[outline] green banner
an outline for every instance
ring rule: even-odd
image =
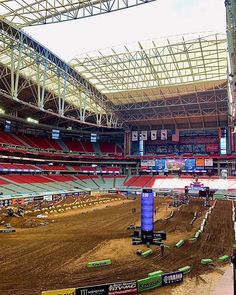
[[[98,267],[112,264],[112,261],[109,259],[105,260],[97,261],[89,262],[87,263],[87,267]]]
[[[142,292],[148,290],[159,287],[162,285],[162,279],[161,275],[157,275],[157,276],[150,277],[142,279],[137,281],[138,291],[138,292]]]

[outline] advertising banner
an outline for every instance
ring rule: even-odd
[[[15,198],[17,199],[12,199],[12,205],[23,205],[24,203],[24,198]]]
[[[129,294],[136,294],[137,292],[137,282],[133,280],[132,281],[118,282],[94,286],[90,286],[78,288],[76,290],[76,295],[110,295]]]
[[[146,141],[147,139],[147,131],[141,131],[141,136],[142,140]]]
[[[196,159],[196,167],[204,167],[205,166],[205,162],[204,159]]]
[[[34,197],[34,201],[37,201],[35,202],[39,201],[43,201],[44,197],[42,196],[36,196]]]
[[[161,130],[161,140],[167,140],[167,130]]]
[[[217,144],[206,144],[206,152],[219,152],[219,145]]]
[[[108,284],[103,284],[105,285],[90,286],[78,288],[76,290],[76,295],[106,295],[108,294],[108,290],[109,286]]]
[[[151,130],[151,140],[157,140],[157,130]]]
[[[173,272],[162,274],[162,285],[168,285],[173,283],[182,282],[183,280],[183,272],[179,271],[175,271],[177,272]]]
[[[205,166],[210,167],[214,166],[213,165],[213,159],[209,158],[211,159],[205,159]]]
[[[126,281],[128,282],[113,283],[109,285],[108,290],[108,295],[112,295],[127,294],[136,294],[137,292],[137,282],[135,281]]]
[[[159,287],[162,285],[162,278],[160,274],[159,276],[155,276],[143,279],[137,281],[138,292],[142,292],[148,290]]]
[[[180,133],[178,129],[177,129],[173,131],[172,132],[172,141],[175,142],[179,142],[180,136],[179,137]]]
[[[166,168],[169,170],[184,170],[185,164],[185,163],[184,159],[167,159],[166,164]]]
[[[163,171],[166,169],[166,160],[164,159],[159,159],[157,160],[156,161],[156,170]]]
[[[138,141],[138,131],[132,131],[132,141]]]
[[[185,170],[187,171],[191,171],[195,170],[196,166],[196,160],[194,159],[185,159]]]
[[[47,196],[43,196],[43,199],[46,201],[52,201],[52,195],[45,195]]]
[[[141,167],[148,167],[152,166],[155,167],[156,165],[156,164],[155,160],[141,160]]]
[[[154,195],[154,194],[151,189],[150,192],[142,192],[141,197],[141,230],[149,232],[149,231],[153,231],[154,227],[153,221]],[[147,189],[146,191],[148,191]]]
[[[12,199],[6,199],[4,200],[0,200],[0,207],[4,207],[7,206],[12,205]]]
[[[58,290],[48,291],[44,291],[43,290],[42,295],[75,295],[77,294],[75,288],[70,288],[68,289]]]

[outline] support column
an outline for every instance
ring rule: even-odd
[[[143,156],[144,152],[144,142],[141,136],[139,139],[139,155],[142,156]]]
[[[124,132],[124,154],[126,155],[130,155],[131,149],[131,134],[129,130],[128,130]]]
[[[219,177],[220,175],[220,163],[218,158],[217,167],[217,173]]]

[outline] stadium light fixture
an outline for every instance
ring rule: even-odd
[[[34,123],[34,124],[38,124],[39,122],[39,121],[30,117],[28,117],[27,120],[27,122]]]

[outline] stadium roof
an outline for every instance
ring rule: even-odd
[[[145,125],[172,128],[213,127],[227,124],[229,113],[227,91],[227,43],[225,34],[206,34],[198,35],[177,36],[167,39],[152,40],[91,53],[77,57],[71,61],[71,65],[87,80],[111,101],[114,105],[113,109],[123,122],[133,125]]]
[[[147,95],[149,100],[172,97],[181,93],[181,94],[207,90],[214,88],[219,88],[221,84],[227,80],[227,60],[226,51],[227,45],[225,34],[215,34],[195,37],[194,39],[188,37],[177,37],[164,40],[157,40],[142,42],[125,46],[117,49],[113,48],[79,57],[72,60],[71,64],[82,76],[91,82],[99,91],[103,93],[115,104],[123,104],[133,102],[138,102],[147,100]]]
[[[97,15],[128,8],[131,7],[148,3],[156,0],[83,0],[81,1],[75,0],[9,0],[0,0],[0,14],[1,18],[14,24],[20,27],[60,22],[73,20]]]
[[[113,104],[76,71],[49,50],[21,30],[17,29],[6,21],[0,20],[0,64],[1,68],[0,75],[0,90],[1,94],[9,99],[36,107],[45,112],[50,109],[50,116],[53,112],[61,116],[74,109],[79,112],[78,121],[89,123],[88,117],[98,117],[91,122],[102,124],[101,119],[102,114],[108,114],[112,112],[111,105]],[[20,83],[20,79],[25,81]]]
[[[37,115],[41,117],[41,112],[45,114],[44,119],[55,115],[64,119],[72,119],[79,123],[108,127],[119,127],[123,124],[134,125],[145,125],[172,128],[212,127],[226,125],[233,109],[227,93],[227,43],[225,34],[211,33],[179,36],[139,42],[86,54],[75,58],[69,64],[64,61],[19,29],[26,26],[64,21],[91,16],[150,2],[142,0],[75,1],[17,0],[18,1],[4,0],[0,2],[0,84],[1,88],[0,95],[6,100],[5,108],[9,99],[16,103],[21,103],[25,106],[34,108]]]

